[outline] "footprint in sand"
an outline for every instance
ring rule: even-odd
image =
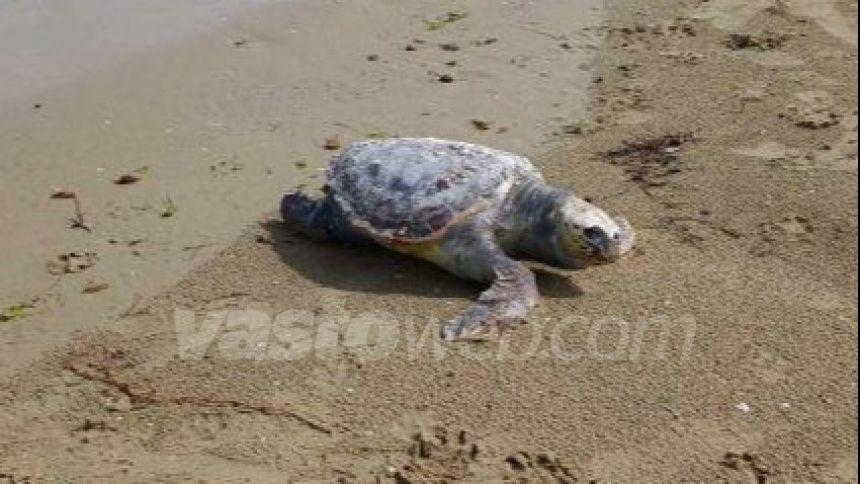
[[[562,462],[558,457],[551,453],[542,452],[533,454],[525,451],[521,451],[510,455],[505,459],[505,463],[510,471],[505,480],[515,480],[519,482],[556,482],[560,484],[572,483],[576,482],[577,478],[571,469]]]
[[[729,31],[735,31],[741,29],[747,25],[755,15],[768,9],[775,8],[777,2],[774,0],[713,0],[705,4],[705,8],[694,17],[710,20],[713,26],[719,29]]]
[[[833,0],[792,0],[789,5],[789,11],[795,15],[811,18],[821,26],[826,31],[852,47],[857,48],[858,44],[858,33],[856,21],[852,19],[850,15],[845,15],[838,10]]]
[[[717,0],[713,0],[706,3],[704,8],[697,17],[703,19],[709,19],[714,26],[722,30],[735,31],[747,26],[756,16],[763,12],[783,12],[800,17],[812,19],[822,28],[830,34],[854,48],[858,47],[857,34],[857,26],[850,14],[840,12],[833,0]]]
[[[809,219],[801,216],[787,216],[778,220],[760,223],[758,227],[758,236],[762,243],[757,245],[750,250],[752,254],[759,257],[778,255],[782,248],[800,243],[811,244],[811,237],[815,230]]]
[[[783,115],[795,122],[797,126],[810,129],[817,129],[826,128],[838,124],[842,116],[835,110],[834,101],[829,93],[822,91],[803,91],[795,94],[795,98],[800,102],[797,104],[788,104]]]
[[[844,130],[842,136],[830,145],[825,145],[817,156],[817,164],[826,169],[837,171],[842,171],[857,174],[858,170],[858,115],[856,113],[845,117],[841,120],[840,125]]]
[[[731,152],[747,157],[758,159],[772,166],[785,167],[796,169],[809,169],[809,161],[805,159],[799,149],[790,148],[780,143],[773,141],[762,141],[757,146],[735,148]]]
[[[823,170],[853,173],[858,173],[858,147],[857,115],[853,114],[842,119],[838,125],[844,129],[843,133],[835,142],[822,144],[813,150],[803,151],[797,148],[789,147],[775,141],[769,140],[761,141],[758,145],[736,147],[731,152],[747,157],[760,160],[774,167],[804,171],[813,170]]]
[[[435,425],[412,433],[411,441],[406,451],[406,462],[398,466],[394,466],[386,472],[398,482],[435,482],[450,479],[458,480],[470,475],[470,468],[479,457],[482,452],[481,445],[469,431],[464,430],[452,431],[442,425]]]
[[[770,467],[764,463],[760,456],[748,452],[744,452],[739,454],[734,452],[727,452],[720,463],[723,466],[736,472],[739,482],[747,482],[759,484],[763,484],[767,482],[769,477],[772,473]]]

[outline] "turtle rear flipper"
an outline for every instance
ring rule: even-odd
[[[350,244],[368,244],[372,240],[358,232],[340,212],[329,197],[311,197],[299,191],[285,194],[281,201],[280,207],[282,218],[287,227],[300,232],[308,237],[318,241],[329,241]]]

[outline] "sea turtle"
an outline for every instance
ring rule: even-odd
[[[355,142],[330,162],[323,197],[312,197],[299,191],[286,194],[280,203],[283,220],[314,239],[348,243],[373,243],[432,262],[458,276],[492,284],[469,309],[441,329],[444,340],[497,338],[500,328],[523,320],[539,300],[534,274],[519,259],[532,260],[563,269],[577,269],[618,260],[634,243],[634,231],[624,219],[610,217],[604,211],[566,190],[549,186],[527,158],[471,143],[430,138],[392,138]]]

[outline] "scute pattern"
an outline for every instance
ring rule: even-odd
[[[356,227],[361,227],[377,238],[401,241],[425,241],[441,234],[443,229],[457,220],[457,216],[503,199],[510,187],[526,179],[542,179],[540,175],[527,158],[474,144],[429,138],[395,138],[391,139],[355,142],[342,154],[331,161],[328,172],[329,194]]]

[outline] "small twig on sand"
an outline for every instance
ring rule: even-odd
[[[72,198],[74,205],[75,213],[74,217],[70,218],[69,221],[72,229],[82,229],[88,232],[91,232],[91,228],[87,225],[84,219],[84,215],[81,209],[79,199],[75,194]]]
[[[567,40],[567,36],[560,34],[553,34],[533,27],[527,26],[521,26],[521,29],[540,35],[547,37],[556,41],[562,41]]]

